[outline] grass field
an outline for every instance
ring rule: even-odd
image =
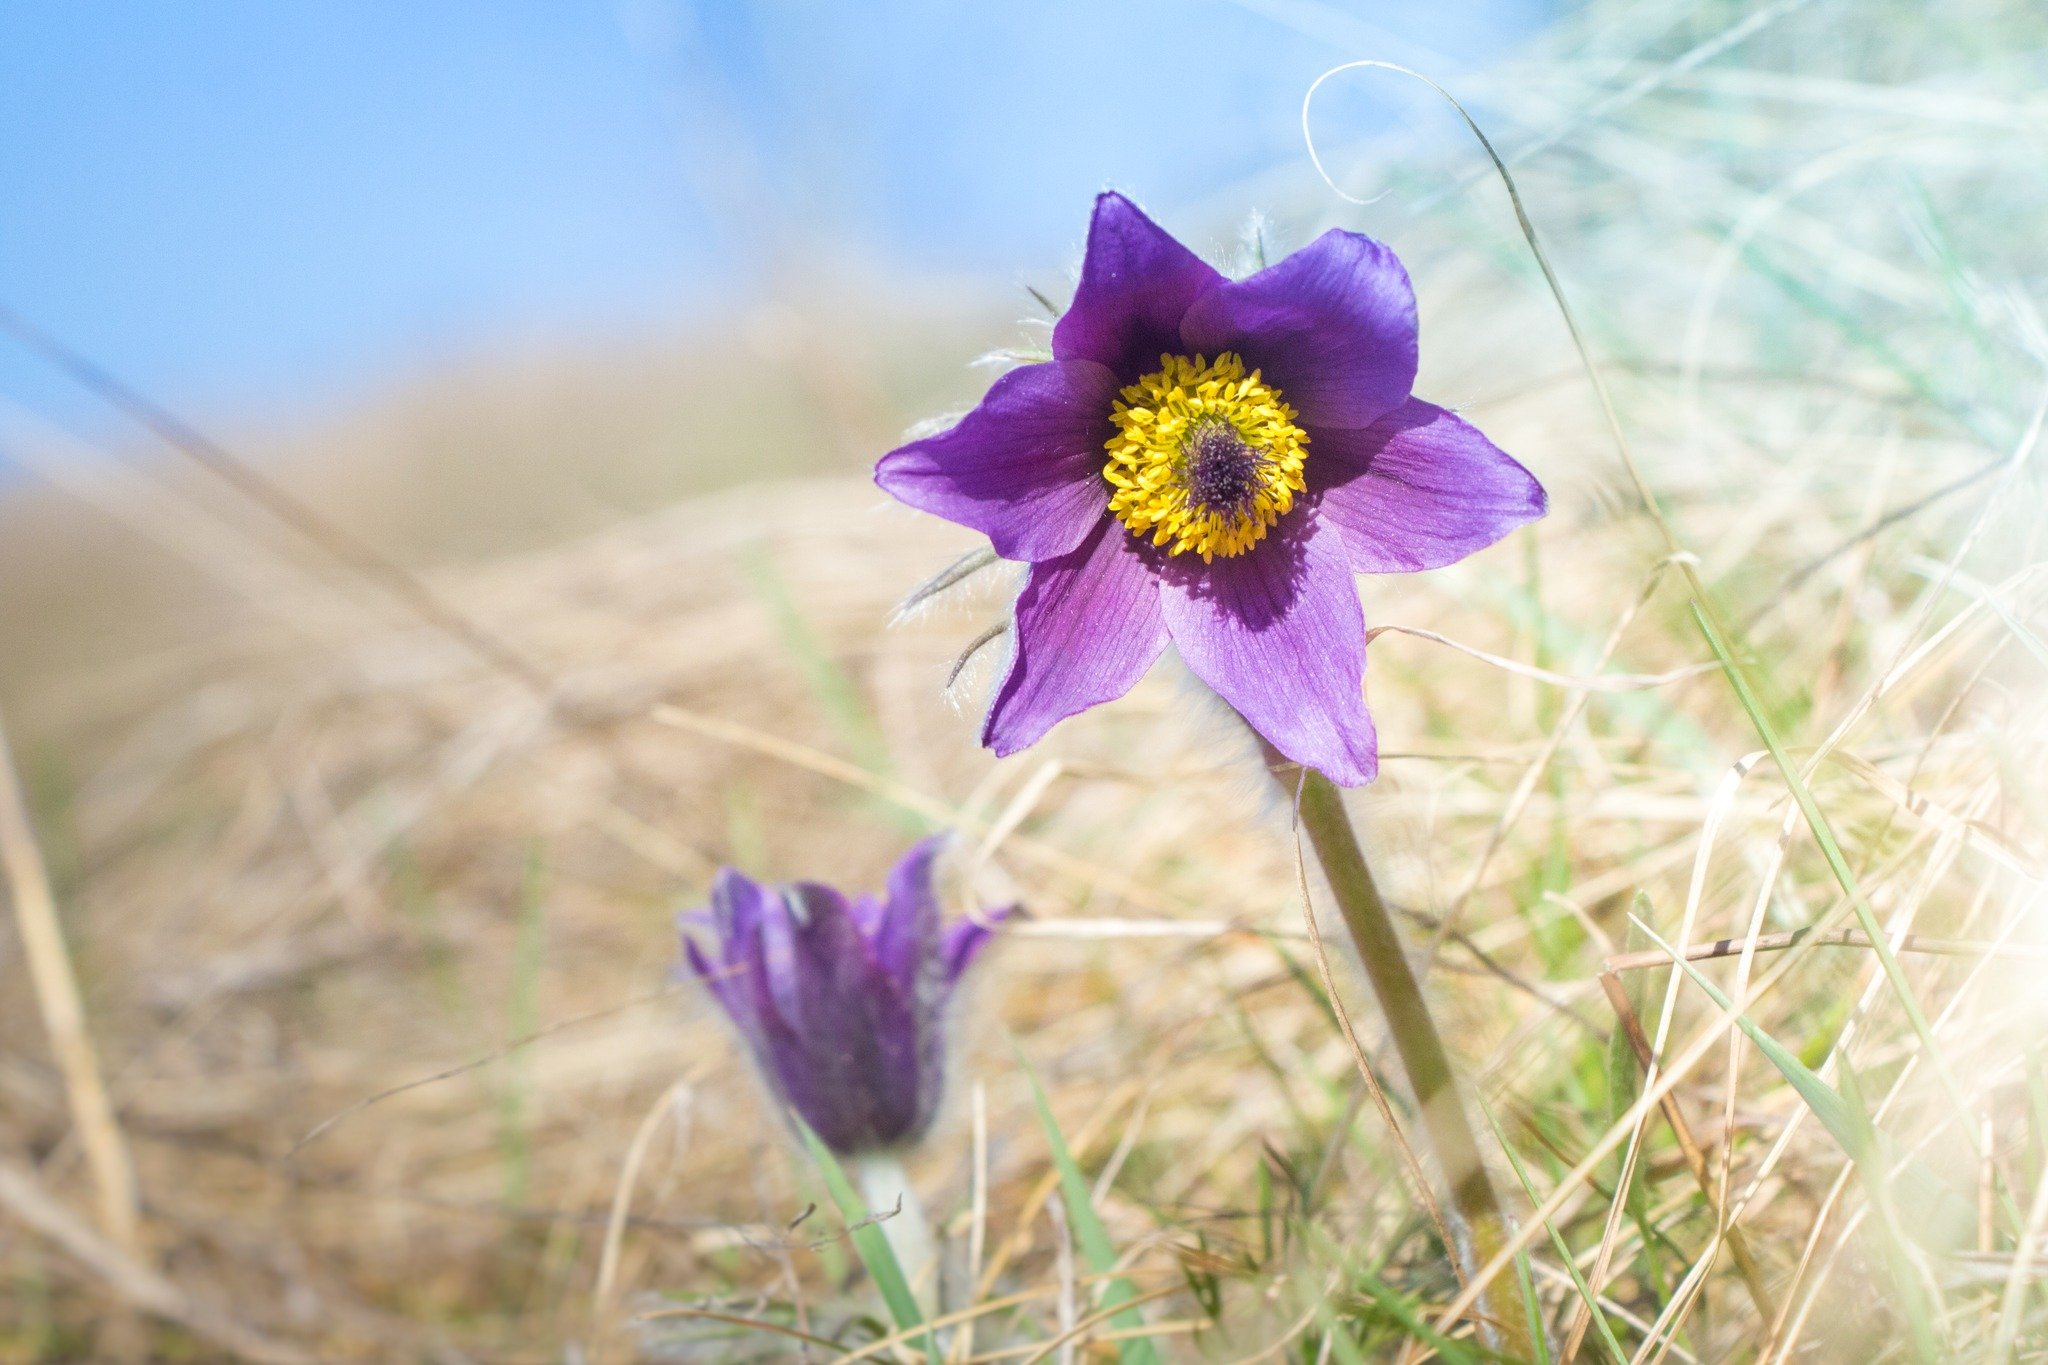
[[[31,828],[1,833],[19,920],[44,869],[85,1013],[52,1047],[22,942],[0,934],[0,1360],[911,1360],[824,1187],[706,995],[675,977],[674,911],[700,903],[716,866],[874,887],[912,836],[955,830],[946,883],[956,908],[1023,902],[961,1003],[945,1111],[907,1164],[945,1249],[946,1360],[1374,1361],[1485,1358],[1403,1147],[1418,1140],[1371,998],[1334,915],[1311,936],[1295,837],[1250,744],[1168,659],[1136,692],[1000,763],[973,743],[995,650],[947,674],[1015,587],[998,567],[894,626],[893,605],[973,540],[885,502],[864,476],[901,407],[972,392],[966,304],[889,330],[923,368],[859,367],[775,412],[773,477],[677,488],[621,465],[634,516],[586,517],[571,536],[488,533],[489,478],[436,476],[451,546],[522,544],[513,554],[439,555],[420,495],[352,530],[411,564],[400,587],[218,488],[142,475],[99,490],[143,584],[160,558],[214,587],[189,630],[162,615],[123,653],[81,634],[46,578],[10,625],[10,729]],[[1506,1273],[1531,1286],[1548,1358],[1717,1361],[2010,1360],[2048,1357],[2048,949],[2042,422],[2047,409],[2048,29],[2030,2],[1780,4],[1590,5],[1525,57],[1460,91],[1506,157],[1587,342],[1580,356],[1495,175],[1450,110],[1424,91],[1398,134],[1315,127],[1348,207],[1293,159],[1225,205],[1152,207],[1193,243],[1233,252],[1250,209],[1276,254],[1334,223],[1382,236],[1407,258],[1423,304],[1422,396],[1459,408],[1549,485],[1550,517],[1449,571],[1362,581],[1383,776],[1350,803],[1453,1045],[1523,1235]],[[681,405],[649,426],[698,468],[718,454]],[[1057,302],[1070,286],[1053,261],[1026,276]],[[1371,1101],[1360,1057],[1389,1088],[1393,1128]],[[1725,668],[1690,602],[1725,625]]]

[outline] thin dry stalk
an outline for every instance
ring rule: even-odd
[[[1723,1205],[1716,1197],[1716,1187],[1706,1156],[1696,1139],[1675,1095],[1666,1094],[1659,1106],[1703,1195],[1721,1218]],[[1655,1056],[1649,1040],[1618,976],[1610,969],[1600,973],[1600,983],[1646,1076],[1654,1070]],[[1774,1320],[1775,1309],[1760,1268],[1741,1229],[1729,1223],[1725,1237],[1762,1322]]]
[[[122,1301],[139,1310],[176,1322],[235,1356],[265,1365],[312,1365],[314,1356],[257,1332],[216,1309],[197,1301],[169,1280],[93,1230],[55,1199],[31,1171],[0,1157],[0,1206],[81,1264]]]
[[[976,1285],[976,1297],[985,1297],[1013,1259],[1019,1255],[1033,1238],[1032,1225],[1041,1210],[1058,1189],[1059,1173],[1055,1167],[1044,1172],[1017,1209],[1015,1223],[1010,1234],[997,1248]],[[1134,1080],[1117,1086],[1089,1118],[1073,1132],[1068,1144],[1078,1161],[1101,1135],[1116,1112],[1142,1094],[1143,1087]]]
[[[703,1067],[687,1164],[643,1152],[623,1243],[601,1275],[615,1328],[628,1287],[689,1296],[654,1354],[894,1358],[905,1337],[869,1342],[872,1292],[837,1249],[787,1236],[808,1193],[786,1163],[760,1160],[761,1112],[728,1029],[693,988],[643,1011],[675,951],[667,920],[727,862],[780,879],[873,872],[912,825],[960,828],[990,903],[1025,902],[965,1007],[1028,1037],[1098,1183],[1119,1182],[1101,1213],[1121,1257],[1186,1287],[1148,1333],[1215,1311],[1189,1356],[1344,1359],[1331,1325],[1365,1335],[1368,1359],[1432,1350],[1357,1295],[1359,1268],[1434,1316],[1455,1290],[1444,1260],[1420,1255],[1428,1210],[1391,1130],[1359,1119],[1377,1078],[1310,989],[1336,947],[1305,958],[1282,846],[1163,668],[1119,702],[1065,722],[1022,761],[990,762],[936,694],[1000,594],[943,592],[989,555],[934,519],[881,511],[866,479],[807,477],[702,497],[591,537],[537,522],[555,549],[459,568],[463,545],[336,502],[360,546],[415,544],[431,586],[308,523],[336,469],[249,461],[298,505],[219,467],[265,521],[175,465],[94,464],[0,411],[50,481],[135,544],[128,578],[169,560],[230,622],[108,669],[36,665],[41,638],[19,640],[10,723],[77,773],[78,880],[57,876],[120,1123],[151,1199],[149,1231],[199,1298],[299,1314],[304,1294],[374,1307],[304,1319],[318,1358],[557,1358],[590,1331],[591,1272],[563,1248],[602,1235],[621,1196],[617,1154],[679,1071]],[[2028,31],[2024,0],[1993,0],[1948,23],[1914,20],[1896,0],[1850,16],[1782,0],[1710,37],[1712,15],[1599,0],[1563,63],[1530,62],[1484,90],[1511,166],[1599,349],[1572,368],[1551,302],[1503,267],[1520,197],[1413,189],[1474,184],[1432,143],[1361,213],[1260,181],[1231,205],[1266,204],[1286,230],[1361,229],[1404,251],[1431,319],[1422,397],[1455,405],[1550,485],[1553,515],[1467,567],[1362,583],[1374,630],[1371,703],[1387,744],[1372,806],[1391,897],[1445,944],[1438,1002],[1508,1127],[1578,1173],[1536,1195],[1630,1357],[1732,1359],[1754,1347],[1743,1244],[1780,1302],[1766,1356],[1848,1355],[1859,1332],[1890,1332],[1861,1189],[1797,1096],[1717,1023],[1711,1060],[1687,1048],[1706,1008],[1688,990],[1647,1034],[1662,1067],[1621,1130],[1598,1132],[1604,1061],[1638,1067],[1645,1039],[1587,1038],[1554,1010],[1592,1006],[1601,971],[1669,965],[1609,941],[1633,888],[1666,905],[1687,959],[1757,956],[1730,994],[1796,1054],[1833,1043],[1896,1084],[1877,1116],[1887,1139],[1976,1184],[1981,1255],[1943,1321],[1959,1358],[1982,1359],[2039,1183],[2013,1065],[2038,1035],[2023,889],[2040,871],[2042,540],[2028,423],[2048,334],[2034,314],[2040,243],[2010,232],[2041,196],[2023,147],[2047,127],[2016,43],[1971,96],[1941,86],[1959,39]],[[972,1266],[948,1325],[952,1360],[1106,1355],[1106,1323],[1062,1344],[1059,1274],[1033,1120],[987,1047],[963,1039],[928,1161]],[[574,1028],[531,1037],[517,1132],[495,1110],[497,1056],[514,848],[542,835],[560,862],[546,989]],[[1763,726],[1700,673],[1706,652],[1668,582],[1604,654],[1615,609],[1681,537],[1688,588],[1710,587]],[[0,1145],[39,1151],[76,1128],[58,1072],[0,1056]],[[114,1296],[96,1279],[43,1292],[39,1235],[0,1267],[0,1318],[43,1313],[58,1335],[88,1329]],[[1934,1097],[1931,1044],[1904,1031],[1869,959],[1889,945],[1956,1056],[1969,1108]],[[503,392],[451,403],[426,383],[439,437],[505,434]],[[1855,925],[1802,825],[1830,826],[1883,926]],[[1643,1230],[1583,1174],[1587,1147],[1626,1141]],[[1533,1254],[1547,1322],[1591,1326],[1557,1260]],[[421,458],[451,525],[497,489]],[[1801,809],[1738,757],[1775,726]],[[741,561],[771,556],[795,611],[767,605]],[[883,631],[901,588],[952,562],[908,621]],[[593,426],[568,419],[551,436],[594,478]],[[1600,428],[1641,453],[1642,482],[1598,459]],[[848,474],[887,434],[828,442]],[[913,358],[881,337],[859,350],[902,376]],[[1306,1238],[1343,1245],[1341,1274],[1298,1254]],[[632,1216],[655,1192],[702,1217]],[[82,1168],[59,1188],[91,1225]],[[8,1024],[35,1035],[23,979]],[[514,1163],[546,1201],[508,1194]],[[1526,681],[1564,689],[1539,712]]]
[[[4,867],[39,1011],[63,1082],[73,1121],[97,1187],[101,1228],[126,1257],[140,1258],[139,1201],[133,1165],[104,1083],[44,861],[30,821],[26,799],[7,740],[4,724],[0,724],[0,867]]]
[[[11,310],[0,306],[0,328],[116,408],[365,581],[373,584],[438,630],[463,643],[490,666],[517,679],[545,701],[552,696],[553,686],[548,674],[494,633],[478,625],[388,556],[328,518],[262,472],[92,360]]]
[[[1639,592],[1606,635],[1589,677],[1571,679],[1476,651],[1466,650],[1502,667],[1572,688],[1560,715],[1534,757],[1525,768],[1473,865],[1462,890],[1447,908],[1428,941],[1422,956],[1425,966],[1434,962],[1444,942],[1452,935],[1469,903],[1482,884],[1493,861],[1560,748],[1578,723],[1596,687],[1605,681],[1601,676],[1633,622],[1655,592],[1669,566],[1668,559],[1654,566]],[[1689,667],[1658,678],[1633,680],[1645,686],[1656,686],[1697,672]],[[1435,640],[1444,638],[1428,632],[1417,632]]]
[[[662,1121],[672,1116],[690,1093],[694,1077],[684,1076],[664,1091],[643,1117],[630,1142],[620,1172],[603,1239],[598,1273],[592,1293],[591,1319],[593,1340],[591,1360],[596,1365],[602,1348],[609,1335],[618,1268],[634,1191],[642,1164]]]

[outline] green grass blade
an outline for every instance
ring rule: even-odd
[[[514,1040],[530,1039],[540,1028],[540,982],[545,963],[548,867],[544,849],[536,842],[529,850],[521,884],[511,975],[507,996],[507,1035]],[[499,1143],[503,1172],[503,1199],[509,1207],[525,1203],[531,1182],[532,1118],[531,1114],[532,1060],[530,1049],[515,1046],[506,1054],[503,1085],[498,1095]]]
[[[833,1154],[800,1117],[792,1116],[832,1199],[840,1211],[856,1251],[874,1281],[899,1329],[909,1331],[923,1325],[924,1317],[908,1281],[882,1228],[871,1220],[872,1214]],[[941,1358],[934,1334],[927,1332],[920,1337],[930,1365],[940,1365]]]
[[[1108,1233],[1095,1209],[1089,1185],[1078,1166],[1053,1115],[1043,1087],[1020,1051],[1019,1060],[1029,1083],[1042,1126],[1046,1133],[1074,1237],[1091,1270],[1098,1275],[1109,1275],[1115,1268],[1117,1257]],[[1125,1365],[1158,1365],[1159,1357],[1155,1342],[1141,1338],[1118,1341],[1119,1360]],[[1100,1307],[1108,1310],[1136,1296],[1128,1280],[1118,1277],[1106,1280],[1100,1295]],[[1114,1330],[1142,1330],[1144,1324],[1141,1313],[1135,1307],[1113,1314],[1109,1320]]]
[[[1858,1168],[1885,1234],[1885,1250],[1899,1293],[1899,1305],[1911,1328],[1916,1357],[1926,1363],[1944,1359],[1934,1324],[1935,1317],[1903,1245],[1903,1233],[1888,1181],[1894,1162],[1856,1088],[1846,1058],[1842,1058],[1846,1089],[1837,1091],[1743,1013],[1735,1013],[1735,1022],[1808,1105]],[[1911,1196],[1930,1224],[1938,1226],[1942,1189],[1925,1169],[1910,1165],[1901,1172],[1900,1192]],[[1639,926],[1722,1010],[1733,1010],[1733,1002],[1698,969],[1645,925]]]
[[[1526,1324],[1530,1340],[1535,1351],[1536,1365],[1552,1365],[1553,1359],[1544,1330],[1539,1299],[1536,1292],[1527,1251],[1523,1249],[1516,1252],[1514,1262],[1517,1278],[1526,1312]]]
[[[1343,1328],[1345,1317],[1328,1296],[1316,1288],[1325,1280],[1322,1267],[1334,1262],[1351,1288],[1410,1338],[1432,1349],[1447,1365],[1476,1365],[1485,1361],[1507,1362],[1511,1365],[1526,1365],[1518,1359],[1480,1343],[1449,1338],[1433,1327],[1419,1308],[1419,1304],[1361,1265],[1354,1267],[1345,1263],[1361,1259],[1355,1250],[1345,1251],[1311,1221],[1296,1225],[1303,1244],[1314,1251],[1313,1272],[1294,1277],[1296,1301],[1313,1311],[1330,1336],[1330,1356],[1348,1364],[1364,1365],[1365,1355],[1360,1343],[1352,1340]],[[1384,1351],[1373,1359],[1387,1359]]]
[[[1358,1288],[1414,1338],[1437,1352],[1442,1359],[1452,1365],[1474,1365],[1484,1357],[1470,1346],[1443,1336],[1419,1316],[1403,1296],[1369,1272],[1361,1271],[1354,1282]]]
[[[1844,1097],[1744,1013],[1735,1013],[1735,1023],[1784,1077],[1852,1159],[1862,1160],[1868,1153],[1867,1137],[1872,1132],[1868,1116],[1855,1114]],[[1732,1000],[1688,960],[1633,914],[1630,920],[1723,1010],[1733,1010]]]
[[[1869,1159],[1856,1162],[1879,1220],[1886,1262],[1899,1292],[1899,1304],[1909,1323],[1916,1359],[1931,1365],[1954,1357],[1944,1350],[1935,1323],[1938,1316],[1906,1247],[1899,1212],[1885,1177],[1892,1164],[1868,1113],[1853,1068],[1845,1057],[1841,1061],[1842,1090],[1849,1109],[1863,1125],[1863,1148]]]
[[[1568,1245],[1547,1218],[1543,1225],[1561,1264],[1568,1274],[1591,1317],[1592,1322],[1611,1358],[1623,1365],[1630,1360],[1630,1354],[1623,1348],[1589,1284],[1585,1280]],[[1501,1147],[1532,1205],[1540,1207],[1542,1201],[1529,1180],[1526,1170],[1492,1110],[1482,1097],[1480,1103]],[[1533,1338],[1541,1344],[1542,1337],[1539,1329]],[[1547,1360],[1547,1346],[1539,1346]]]
[[[1342,1365],[1370,1365],[1330,1304],[1325,1299],[1317,1305],[1317,1318],[1329,1343],[1328,1356]]]
[[[783,643],[802,674],[812,694],[857,761],[871,772],[887,775],[891,767],[887,743],[879,723],[857,683],[834,658],[784,582],[765,546],[755,545],[746,552],[742,560],[751,586],[772,615]]]
[[[1878,958],[1888,982],[1949,1099],[1960,1115],[1972,1110],[1933,1037],[1930,1025],[1876,916],[1841,851],[1831,827],[1756,698],[1747,679],[1709,617],[1695,600],[1691,605],[1692,614],[1724,670],[1740,702],[1770,752]],[[1978,1144],[1974,1123],[1962,1125],[1973,1148]],[[1704,979],[1687,967],[1694,980]]]
[[[1746,1015],[1736,1014],[1736,1024],[1792,1086],[1852,1159],[1871,1163],[1874,1171],[1883,1176],[1897,1168],[1899,1190],[1910,1202],[1915,1226],[1930,1230],[1960,1215],[1974,1219],[1974,1209],[1921,1163],[1902,1164],[1849,1082],[1838,1091]],[[1692,964],[1681,960],[1678,966],[1723,1009],[1733,1008],[1730,999]],[[1677,957],[1674,948],[1645,928],[1660,950]],[[1845,1077],[1849,1077],[1847,1058],[1842,1059]]]

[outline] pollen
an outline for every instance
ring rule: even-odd
[[[1258,543],[1305,489],[1302,472],[1309,437],[1295,424],[1296,413],[1256,370],[1247,373],[1241,357],[1227,351],[1214,358],[1162,355],[1161,368],[1123,389],[1110,414],[1116,434],[1105,444],[1110,457],[1103,474],[1111,487],[1109,510],[1133,533],[1174,554],[1197,552],[1206,562],[1243,553]]]

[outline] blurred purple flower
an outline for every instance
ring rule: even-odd
[[[1282,753],[1349,786],[1376,775],[1376,736],[1364,702],[1365,628],[1352,574],[1417,571],[1453,563],[1545,513],[1546,493],[1531,474],[1456,415],[1411,396],[1417,365],[1417,314],[1408,275],[1390,248],[1361,235],[1334,229],[1283,261],[1239,281],[1221,276],[1119,194],[1098,197],[1075,299],[1052,331],[1053,360],[1006,373],[952,429],[894,450],[878,463],[877,483],[900,501],[987,534],[997,554],[1032,565],[1015,608],[1014,652],[984,724],[983,743],[1004,755],[1028,746],[1063,718],[1125,694],[1172,641],[1189,667]]]
[[[848,898],[821,883],[762,886],[730,867],[718,872],[708,909],[686,913],[679,920],[687,963],[737,1025],[770,1084],[830,1148],[847,1155],[918,1139],[935,1114],[941,1090],[946,1006],[961,975],[1014,906],[984,913],[942,931],[932,871],[944,837],[935,835],[916,844],[892,871],[885,896]],[[709,929],[716,938],[710,955],[691,936],[691,929]]]

